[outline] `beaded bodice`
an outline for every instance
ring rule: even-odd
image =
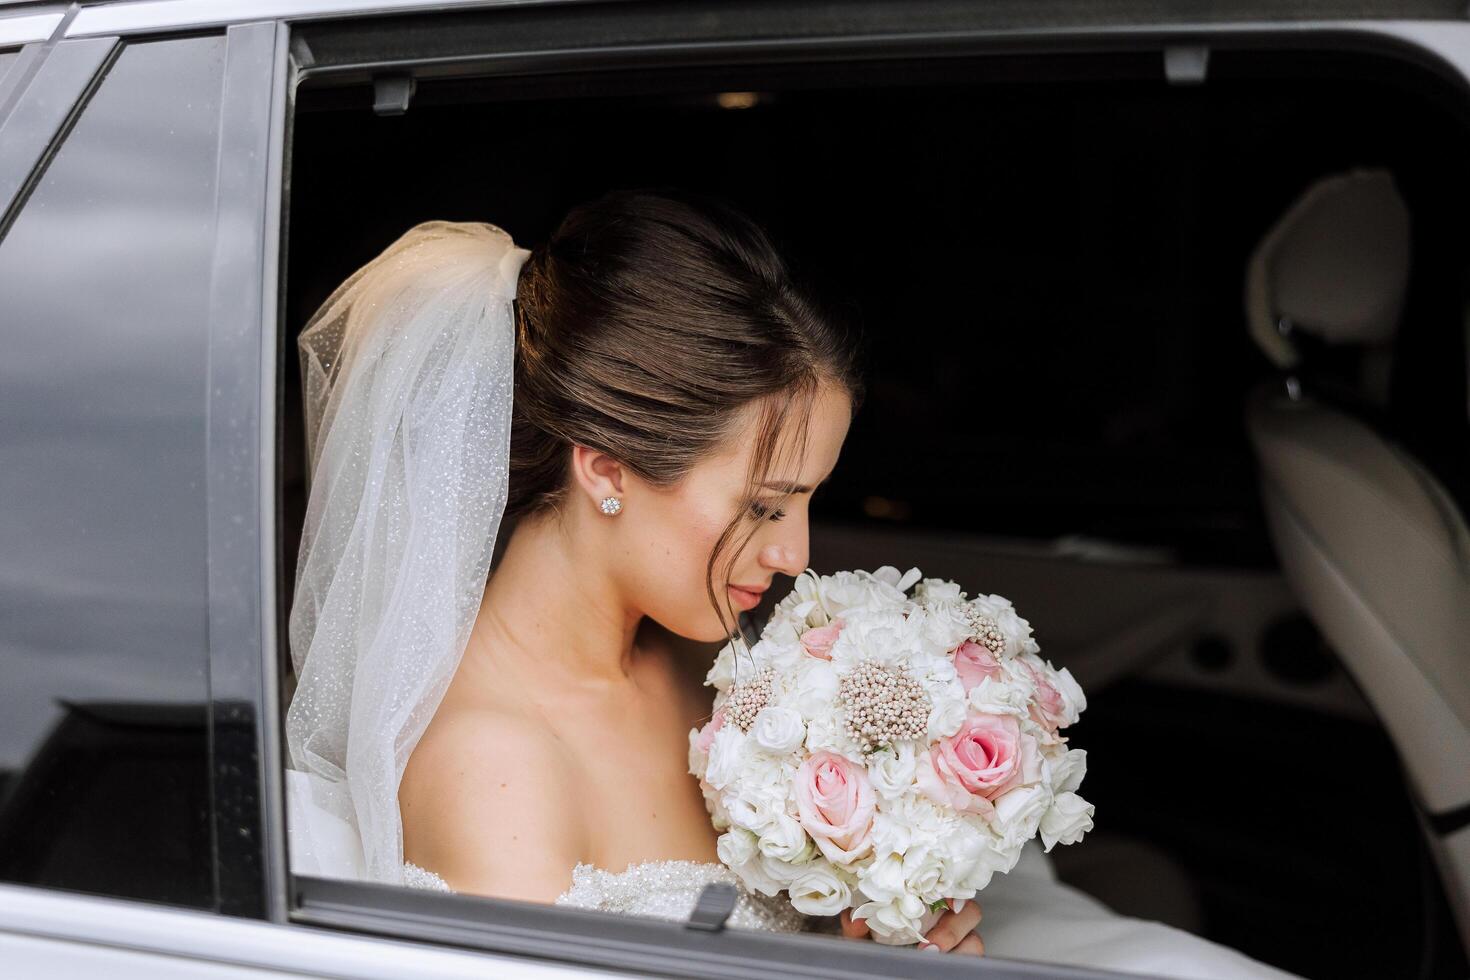
[[[556,899],[557,905],[615,913],[678,920],[687,920],[705,886],[720,881],[736,886],[737,904],[726,924],[732,928],[788,932],[803,931],[807,919],[782,898],[773,898],[748,891],[728,868],[719,863],[678,860],[636,863],[621,872],[613,872],[580,862],[573,870],[571,887]],[[438,875],[410,863],[405,865],[404,882],[407,886],[450,891],[448,884]]]

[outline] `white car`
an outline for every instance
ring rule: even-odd
[[[614,184],[691,183],[734,196],[860,306],[877,340],[868,400],[828,491],[814,504],[813,565],[826,570],[901,562],[1015,599],[1052,661],[1070,667],[1090,697],[1073,739],[1088,750],[1097,828],[1081,846],[1052,853],[1061,880],[1125,915],[1174,925],[1304,976],[1465,976],[1470,933],[1470,456],[1466,301],[1470,296],[1470,19],[1451,0],[961,3],[950,0],[122,0],[74,4],[0,0],[0,968],[6,976],[1114,976],[1046,959],[931,957],[860,942],[725,931],[719,914],[673,923],[291,875],[287,865],[280,720],[292,682],[284,625],[305,496],[295,335],[332,286],[419,219],[486,219],[532,241],[568,206]]]

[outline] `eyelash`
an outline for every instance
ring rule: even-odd
[[[751,510],[757,518],[765,518],[770,512],[766,506],[757,502],[751,504]],[[769,517],[773,521],[779,521],[786,516],[785,510],[777,510]]]

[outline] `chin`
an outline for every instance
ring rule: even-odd
[[[652,612],[647,614],[668,631],[686,640],[703,643],[722,643],[728,639],[728,635],[706,603],[698,614],[672,615],[665,617]]]

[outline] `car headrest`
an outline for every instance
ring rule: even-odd
[[[1267,356],[1281,368],[1295,367],[1299,356],[1289,334],[1302,331],[1330,344],[1390,345],[1397,328],[1408,282],[1410,239],[1408,210],[1387,170],[1359,169],[1319,180],[1296,201],[1263,238],[1253,254],[1248,269],[1245,300],[1251,336]],[[1282,330],[1283,320],[1289,321],[1289,330]]]

